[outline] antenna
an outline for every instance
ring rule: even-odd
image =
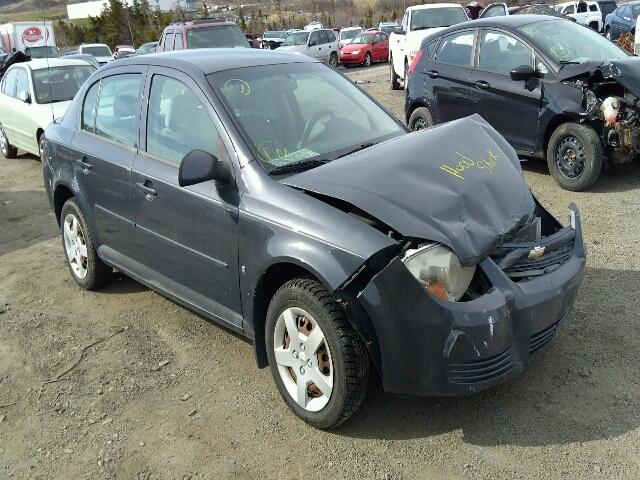
[[[49,101],[51,112],[52,118],[52,122],[55,121],[55,117],[53,105],[52,86],[50,71],[49,58],[49,52],[46,44],[50,35],[46,35],[45,38],[45,46],[44,44],[45,49],[47,65],[47,71],[49,94]],[[45,11],[43,6],[43,28],[46,32],[47,27],[46,26]]]

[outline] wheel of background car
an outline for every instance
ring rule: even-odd
[[[404,75],[403,86],[404,90],[407,90],[408,86],[408,64],[406,60],[405,59],[404,68]]]
[[[42,158],[44,149],[44,134],[41,134],[39,140],[38,138],[39,157],[41,160],[42,162]]]
[[[2,126],[0,124],[0,149],[4,157],[8,159],[14,158],[17,154],[17,148],[10,144],[8,139]]]
[[[363,65],[366,67],[369,67],[371,64],[371,55],[368,51],[365,56],[364,63]]]
[[[284,284],[273,297],[268,308],[265,332],[268,358],[271,372],[279,392],[291,410],[303,420],[316,428],[327,429],[335,427],[349,418],[359,407],[366,392],[369,368],[368,354],[362,341],[347,321],[344,310],[327,290],[316,280],[305,278],[296,278]]]
[[[416,131],[432,127],[434,123],[432,115],[430,111],[427,107],[419,107],[413,111],[409,119],[409,127],[412,131]]]
[[[605,33],[605,37],[610,41],[611,41],[611,36],[610,29],[607,29]]]
[[[596,182],[602,169],[603,157],[602,145],[598,136],[594,129],[586,125],[575,123],[565,123],[556,128],[549,141],[547,152],[547,162],[551,174],[559,185],[566,190],[579,191],[588,189]]]
[[[101,261],[97,254],[90,231],[77,199],[71,198],[63,205],[60,220],[62,235],[62,242],[68,267],[76,283],[82,288],[88,290],[94,290],[101,287],[109,281],[112,275],[112,269]]]
[[[338,57],[336,53],[334,52],[332,52],[330,56],[329,63],[330,66],[334,68],[337,68],[338,62]]]
[[[391,89],[394,90],[398,90],[401,88],[399,82],[399,77],[395,72],[393,63],[393,59],[394,58],[390,57],[389,62],[390,71],[390,75]]]
[[[300,142],[301,147],[308,145],[309,137],[315,126],[318,121],[325,116],[329,116],[332,118],[336,117],[333,112],[326,110],[321,110],[314,115],[309,121],[306,125]]]

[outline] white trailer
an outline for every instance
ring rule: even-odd
[[[6,53],[10,54],[14,51],[19,51],[26,53],[40,47],[56,47],[53,25],[52,21],[35,20],[37,21],[4,23],[0,25],[0,44]]]

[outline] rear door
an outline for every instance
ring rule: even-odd
[[[2,79],[2,93],[0,97],[0,123],[11,145],[17,145],[19,138],[14,125],[14,117],[19,102],[16,97],[16,82],[18,74],[18,67],[14,67],[9,70]]]
[[[239,200],[236,186],[219,184],[212,181],[187,187],[178,186],[178,171],[182,158],[193,149],[205,150],[224,162],[232,169],[231,144],[218,133],[224,130],[205,94],[189,76],[172,69],[152,67],[144,96],[149,99],[142,128],[144,147],[135,158],[132,174],[132,206],[135,212],[136,259],[145,275],[171,294],[191,304],[205,313],[230,322],[236,326],[241,326],[241,313],[238,274],[237,225]]]
[[[376,34],[373,41],[372,52],[373,52],[372,56],[374,61],[385,61],[388,56],[388,37],[385,33],[379,32],[381,33]]]
[[[532,48],[514,35],[500,30],[482,29],[480,33],[479,46],[476,66],[471,75],[471,94],[474,113],[478,113],[506,138],[515,149],[533,152],[536,145],[538,117],[542,96],[542,80],[534,79],[527,82],[511,80],[510,73],[515,67],[526,65],[534,67],[534,52]]]
[[[473,50],[476,29],[467,29],[452,33],[443,37],[440,42],[433,59],[429,59],[426,63],[425,72],[425,83],[435,109],[436,123],[440,123],[467,116],[472,113],[472,108],[470,94],[470,81]]]
[[[12,127],[15,131],[16,137],[16,145],[31,152],[37,151],[37,143],[35,139],[36,127],[32,118],[35,100],[32,96],[31,91],[28,72],[25,68],[19,67],[17,69],[16,88],[16,97],[13,102],[15,109],[13,114]],[[22,100],[27,97],[31,99],[27,102]]]
[[[94,222],[94,233],[98,238],[99,252],[113,258],[114,252],[127,256],[133,256],[133,215],[130,205],[130,173],[139,143],[140,96],[147,66],[128,66],[108,70],[108,75],[94,81],[90,87],[83,91],[83,104],[79,119],[80,127],[76,132],[71,142],[74,163],[75,177],[91,211],[90,217]]]

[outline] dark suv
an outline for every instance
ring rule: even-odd
[[[202,19],[193,21],[173,23],[167,26],[164,30],[156,50],[158,52],[175,50],[205,48],[250,48],[249,43],[244,34],[237,24],[223,20]]]

